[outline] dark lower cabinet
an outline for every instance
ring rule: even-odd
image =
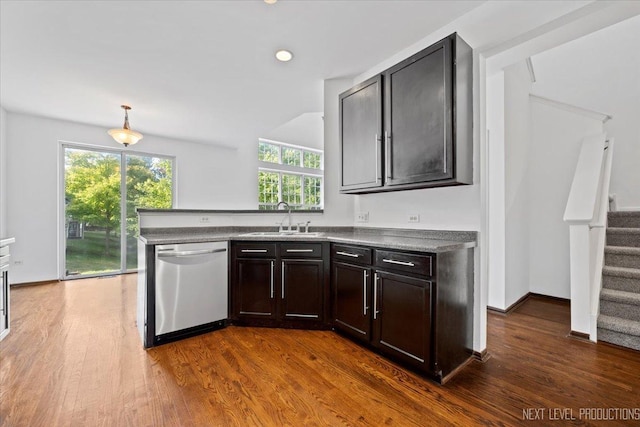
[[[238,259],[236,263],[236,281],[234,285],[235,295],[235,310],[238,315],[243,316],[270,318],[275,318],[274,278],[275,272],[275,259]]]
[[[253,243],[232,242],[231,247],[230,298],[231,316],[232,323],[244,325],[278,327],[327,328],[325,311],[327,307],[325,301],[329,286],[328,275],[324,272],[327,264],[323,259],[328,259],[328,243],[295,243],[283,242]]]
[[[323,270],[324,264],[323,260],[302,260],[298,259],[288,260],[284,259],[281,263],[281,317],[285,319],[310,319],[317,320],[322,317],[323,303]]]
[[[331,249],[332,269],[332,322],[335,329],[367,345],[392,359],[431,377],[442,383],[469,360],[472,354],[473,274],[473,249],[464,249],[435,254],[421,253],[333,244]]]
[[[430,354],[431,348],[431,282],[424,280],[376,270],[374,288],[374,322],[373,345],[377,347],[383,352],[425,371],[430,369],[431,358]]]
[[[371,339],[370,307],[371,299],[371,269],[346,263],[334,262],[332,270],[332,279],[334,307],[334,326],[357,339],[367,342]]]

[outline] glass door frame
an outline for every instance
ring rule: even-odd
[[[124,149],[120,150],[108,147],[64,141],[59,141],[59,191],[58,195],[59,215],[58,239],[59,243],[59,276],[61,280],[68,280],[115,275],[138,272],[137,268],[133,269],[127,269],[127,233],[126,229],[127,207],[127,192],[126,183],[127,156],[152,157],[170,160],[172,167],[172,208],[175,204],[177,199],[176,190],[176,157],[172,156]],[[66,244],[67,240],[65,223],[66,215],[66,206],[65,202],[66,186],[65,171],[66,149],[73,149],[119,155],[120,159],[120,269],[101,273],[70,275],[66,275]]]

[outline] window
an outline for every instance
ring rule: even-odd
[[[275,210],[280,200],[288,203],[292,209],[318,210],[323,208],[323,151],[262,139],[258,140],[258,158],[259,162],[258,175],[258,209],[263,210]]]
[[[174,158],[93,148],[62,144],[62,154],[64,162],[63,177],[63,206],[62,225],[64,232],[64,249],[62,257],[64,278],[110,274],[135,270],[137,266],[137,252],[138,222],[136,207],[159,208],[172,208]]]

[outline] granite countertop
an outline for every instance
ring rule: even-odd
[[[382,248],[436,253],[476,247],[477,233],[473,231],[448,231],[364,228],[342,227],[322,228],[314,227],[314,234],[308,235],[302,233],[292,236],[283,235],[253,236],[243,235],[251,232],[274,231],[263,227],[221,227],[199,228],[183,228],[145,229],[141,230],[140,240],[147,245],[190,243],[231,240],[236,241],[327,241],[337,243],[356,244]]]

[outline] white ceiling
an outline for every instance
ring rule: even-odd
[[[357,75],[483,3],[479,1],[308,1],[282,0],[270,7],[261,0],[239,1],[1,1],[0,6],[0,102],[6,110],[108,127],[121,127],[123,116],[120,104],[127,103],[133,107],[130,116],[131,127],[143,133],[223,145],[255,144],[255,138],[302,114],[323,111],[323,80]],[[291,63],[279,63],[272,57],[279,47],[293,50],[295,57]]]

